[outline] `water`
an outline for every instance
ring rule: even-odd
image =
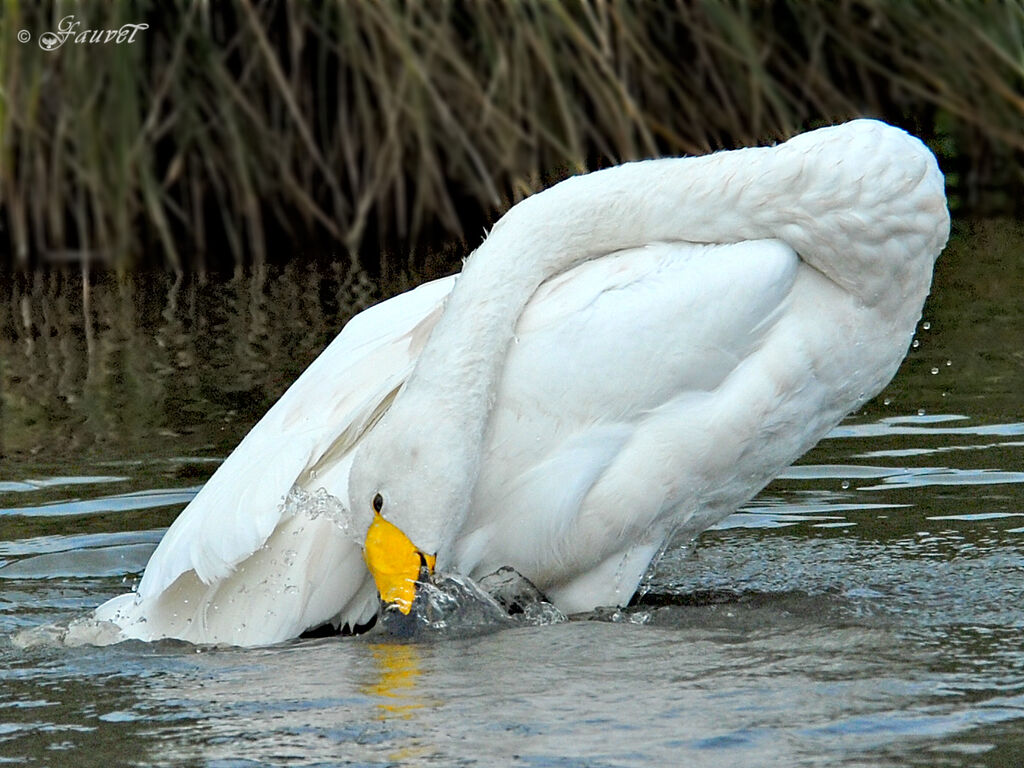
[[[105,647],[16,647],[9,638],[23,628],[70,620],[132,584],[164,529],[245,431],[359,305],[376,298],[375,288],[338,270],[303,268],[203,286],[169,284],[164,277],[138,278],[129,286],[95,285],[85,311],[78,282],[58,277],[0,288],[0,382],[3,386],[0,479],[0,764],[319,765],[736,766],[1017,766],[1024,751],[1024,517],[1024,228],[1007,221],[959,221],[909,358],[892,384],[743,510],[700,538],[694,551],[681,541],[648,577],[647,594],[631,608],[467,637],[457,633],[414,644],[381,637],[307,640],[252,650],[198,648],[173,642]]]
[[[420,642],[431,642],[482,635],[523,626],[539,627],[568,621],[567,615],[550,601],[527,579],[510,567],[503,567],[477,581],[461,574],[440,572],[429,574],[422,570],[416,593],[408,614],[403,614],[395,604],[380,612],[367,640],[392,639]]]

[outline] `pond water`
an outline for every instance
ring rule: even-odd
[[[483,636],[413,644],[359,638],[306,640],[253,650],[198,648],[179,643],[68,648],[48,644],[22,650],[10,640],[21,629],[80,616],[136,579],[162,532],[237,441],[355,310],[420,278],[404,275],[379,286],[342,266],[291,266],[221,282],[172,284],[164,276],[95,282],[86,295],[74,273],[4,279],[0,301],[0,764],[321,765],[737,766],[1017,766],[1024,749],[1024,232],[1019,222],[958,220],[908,359],[891,385],[738,513],[701,537],[693,552],[681,541],[648,576],[649,594],[635,606],[549,626],[520,627]]]

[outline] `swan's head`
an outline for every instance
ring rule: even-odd
[[[405,613],[410,611],[418,579],[433,571],[439,557],[444,564],[450,554],[452,541],[465,515],[472,486],[466,482],[465,458],[460,455],[459,442],[454,435],[447,439],[433,425],[427,426],[429,417],[422,412],[403,418],[410,410],[392,408],[357,447],[349,480],[349,502],[358,519],[371,519],[364,541],[364,556],[382,599]]]

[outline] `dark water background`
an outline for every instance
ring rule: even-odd
[[[1017,766],[1024,760],[1024,228],[1014,220],[958,220],[910,355],[892,384],[744,509],[701,538],[694,554],[680,544],[649,576],[654,597],[633,609],[553,626],[526,627],[475,638],[414,645],[338,639],[298,641],[258,650],[201,649],[177,643],[129,644],[106,648],[18,647],[9,638],[22,629],[79,616],[134,581],[163,531],[244,433],[357,309],[422,279],[404,275],[380,285],[339,265],[290,266],[201,285],[139,275],[122,284],[98,277],[85,295],[77,272],[3,279],[0,300],[0,765],[366,765]]]

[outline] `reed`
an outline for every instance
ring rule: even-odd
[[[991,3],[871,0],[709,3],[608,0],[554,2],[545,0],[305,2],[29,3],[4,0],[0,51],[0,267],[30,268],[46,260],[112,264],[119,272],[156,265],[176,272],[250,268],[304,254],[348,253],[374,271],[394,272],[421,258],[424,242],[477,242],[481,231],[513,202],[564,175],[641,157],[700,152],[788,137],[797,131],[859,115],[879,116],[924,136],[938,152],[961,204],[974,205],[988,188],[1019,191],[1024,185],[1024,8],[1020,2]],[[74,44],[46,52],[35,43],[72,13],[84,28],[107,29],[126,23],[148,23],[131,45]],[[30,31],[31,43],[18,42],[18,31]]]

